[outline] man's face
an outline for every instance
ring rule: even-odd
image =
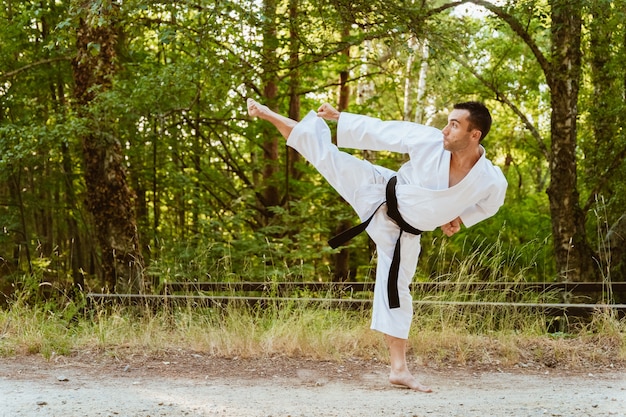
[[[467,110],[455,109],[449,114],[447,126],[442,130],[444,141],[444,149],[445,149],[451,152],[461,151],[471,146],[475,146],[475,141],[477,144],[481,134],[479,130],[475,129],[470,129],[470,123],[468,119],[470,112]]]

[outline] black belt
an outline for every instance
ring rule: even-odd
[[[397,284],[400,262],[400,242],[403,231],[416,235],[420,235],[422,231],[408,224],[400,215],[397,205],[396,189],[397,177],[393,175],[387,183],[386,191],[387,214],[400,228],[400,232],[396,242],[389,274],[388,285],[387,287],[389,304],[390,308],[399,308],[400,306]],[[365,230],[378,210],[384,203],[384,202],[379,205],[371,216],[363,222],[332,238],[328,242],[332,248],[336,248],[350,240]]]

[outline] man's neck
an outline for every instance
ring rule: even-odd
[[[451,187],[459,183],[471,170],[481,157],[483,150],[479,145],[478,147],[470,149],[466,151],[456,151],[451,154],[449,180],[449,186]]]
[[[476,146],[475,148],[471,148],[465,149],[461,151],[452,152],[450,165],[456,169],[467,170],[469,171],[476,163],[482,155],[483,151],[482,147]]]

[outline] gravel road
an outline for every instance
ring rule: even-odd
[[[155,417],[162,416],[302,417],[342,416],[471,417],[503,416],[528,417],[563,416],[626,417],[626,377],[623,372],[615,370],[564,372],[543,369],[479,370],[466,369],[424,369],[419,378],[436,390],[430,395],[390,386],[386,381],[387,368],[384,364],[354,361],[338,363],[279,358],[259,359],[216,359],[197,354],[185,354],[172,358],[133,358],[125,360],[95,360],[84,358],[58,358],[48,361],[35,357],[0,358],[0,417],[31,416],[111,416]]]

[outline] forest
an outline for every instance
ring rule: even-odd
[[[371,281],[376,251],[364,234],[340,249],[331,249],[326,240],[359,221],[353,211],[303,158],[288,147],[274,127],[246,115],[246,98],[252,98],[297,121],[326,101],[341,110],[391,120],[405,120],[443,128],[454,102],[482,100],[491,110],[495,121],[484,146],[490,159],[504,171],[509,184],[505,204],[495,216],[448,239],[440,230],[424,233],[416,281],[444,280],[463,258],[473,257],[468,279],[505,281],[521,276],[527,281],[626,282],[626,139],[623,125],[626,118],[626,0],[180,0],[4,0],[0,16],[0,293],[9,294],[22,284],[112,292],[157,293],[165,281]],[[397,169],[407,156],[384,152],[358,151],[358,156],[390,168]]]

